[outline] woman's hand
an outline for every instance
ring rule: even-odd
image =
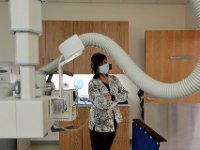
[[[115,101],[115,96],[113,95],[108,95],[110,96],[106,96],[107,101],[108,100]]]
[[[111,95],[107,96],[109,95],[105,96],[105,97],[107,100],[111,100],[112,98],[112,96]]]

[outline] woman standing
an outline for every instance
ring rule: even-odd
[[[110,150],[114,139],[116,134],[117,126],[117,124],[121,122],[122,120],[122,116],[119,109],[117,105],[119,101],[120,102],[126,101],[128,98],[128,93],[124,88],[118,79],[118,78],[113,75],[108,75],[109,67],[110,66],[107,62],[107,57],[104,55],[100,53],[95,53],[91,58],[91,67],[94,74],[94,75],[93,79],[89,82],[88,93],[89,91],[89,98],[92,102],[91,108],[90,110],[89,125],[92,150]]]

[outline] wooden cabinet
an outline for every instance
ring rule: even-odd
[[[58,46],[66,39],[72,36],[73,34],[73,22],[69,21],[45,21],[45,25],[46,31],[45,29],[46,37],[46,53],[45,55],[48,63],[55,59],[61,55],[58,49]],[[65,64],[64,69],[72,72],[73,70],[73,62],[69,62],[68,64]]]
[[[118,125],[116,136],[113,143],[111,150],[129,150],[130,148],[130,141],[129,137],[130,129],[129,130],[130,125],[130,121],[129,106],[123,106],[119,108],[121,109],[120,110],[122,114],[123,118],[123,122]]]
[[[179,81],[187,77],[193,70],[197,62],[200,55],[200,31],[196,30],[194,31],[147,31],[145,34],[146,40],[145,65],[145,69],[146,73],[155,79],[164,82],[170,83]],[[148,95],[145,96],[146,102],[159,102],[163,103],[170,102],[200,102],[200,92],[189,97],[181,99],[173,100],[164,100]]]
[[[39,64],[44,64],[48,63],[54,59],[61,55],[58,49],[59,44],[62,42],[66,39],[74,34],[76,34],[80,35],[84,33],[94,32],[103,34],[108,36],[118,43],[128,54],[128,22],[112,21],[43,21],[43,36],[40,37],[40,62],[44,62],[46,63],[41,63]],[[108,58],[108,63],[112,63],[113,67],[110,73],[123,73],[120,69],[115,63],[110,56],[101,50],[96,48],[92,48],[90,47],[85,50],[83,54],[64,66],[64,69],[71,72],[79,74],[88,74],[92,73],[92,71],[90,65],[90,59],[93,54],[97,52],[100,52],[106,54]]]
[[[83,21],[78,21],[74,22],[74,33],[78,34],[78,35],[91,32],[98,33],[105,35],[109,37],[116,42],[128,53],[128,24],[127,22],[123,22],[103,21],[97,21],[93,22]],[[87,73],[91,73],[90,60],[91,56],[95,53],[99,52],[105,54],[107,57],[108,58],[108,62],[113,64],[112,69],[110,72],[111,73],[123,73],[110,56],[105,52],[100,49],[92,47],[93,48],[90,47],[85,50],[85,51],[79,58],[74,60],[74,73],[82,73],[86,72]],[[81,66],[83,67],[78,67]]]
[[[128,26],[127,22],[118,22],[106,21],[103,21],[99,22],[94,22],[94,28],[93,32],[100,33],[109,37],[117,43],[128,53]],[[112,67],[112,71],[111,69],[110,73],[123,73],[121,69],[116,65],[114,61],[109,55],[104,52],[104,54],[106,54],[109,59],[109,63],[114,64]]]
[[[88,48],[84,50],[84,53],[75,59],[74,60],[74,73],[80,74],[78,73],[84,73],[91,74],[92,72],[90,65],[90,60],[91,56],[94,51],[92,50],[95,48],[88,47]],[[74,24],[74,33],[78,35],[84,34],[85,33],[89,33],[93,32],[94,23],[93,22],[85,21],[75,21]]]
[[[91,150],[90,136],[89,132],[88,123],[85,127],[78,131],[72,132],[60,132],[59,136],[60,146],[60,150]],[[119,124],[116,135],[116,137],[113,143],[111,150],[129,150],[129,127],[130,123],[129,118],[129,106],[121,106],[120,109],[122,113],[123,117],[123,122]],[[89,107],[80,107],[79,110],[79,117],[74,121],[70,123],[68,122],[60,122],[61,127],[62,126],[66,126],[68,124],[72,124],[76,127],[80,126],[81,125],[86,121],[88,117]]]
[[[75,131],[69,132],[59,132],[59,140],[60,150],[81,150],[83,146],[83,130],[85,127],[83,129]],[[76,128],[77,128],[83,124],[87,119],[87,109],[83,107],[79,108],[79,113],[77,119],[75,121],[69,122],[64,121],[60,122],[60,126],[62,126],[64,127],[68,125],[73,125],[75,129]]]
[[[61,55],[58,49],[58,46],[66,39],[72,36],[73,34],[73,22],[69,21],[43,21],[43,22],[42,26],[43,32],[39,39],[39,58],[40,64],[36,67],[39,68],[49,63]],[[64,70],[73,71],[73,62],[70,62],[64,66]]]

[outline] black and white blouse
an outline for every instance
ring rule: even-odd
[[[121,113],[117,105],[119,101],[120,102],[126,101],[128,98],[128,91],[126,91],[120,82],[118,78],[112,75],[108,75],[108,80],[110,91],[109,93],[109,91],[103,82],[99,79],[95,79],[93,78],[89,83],[88,91],[89,95],[89,99],[90,99],[92,103],[90,111],[89,122],[89,128],[98,132],[114,132],[115,130],[114,122],[119,123],[123,120],[122,117]],[[115,97],[115,101],[109,100],[108,101],[105,97],[110,95],[114,95]]]

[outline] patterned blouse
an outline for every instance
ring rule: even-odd
[[[126,101],[128,98],[128,91],[126,91],[120,82],[118,78],[112,75],[108,75],[108,80],[110,91],[110,93],[104,84],[100,79],[95,79],[93,78],[89,83],[88,91],[89,93],[89,98],[92,102],[89,119],[89,126],[90,130],[94,130],[98,132],[113,132],[115,131],[114,120],[118,123],[122,122],[122,116],[120,111],[117,105],[119,101],[120,102]],[[110,94],[116,96],[114,101],[110,100],[108,100],[104,97],[109,96]]]

